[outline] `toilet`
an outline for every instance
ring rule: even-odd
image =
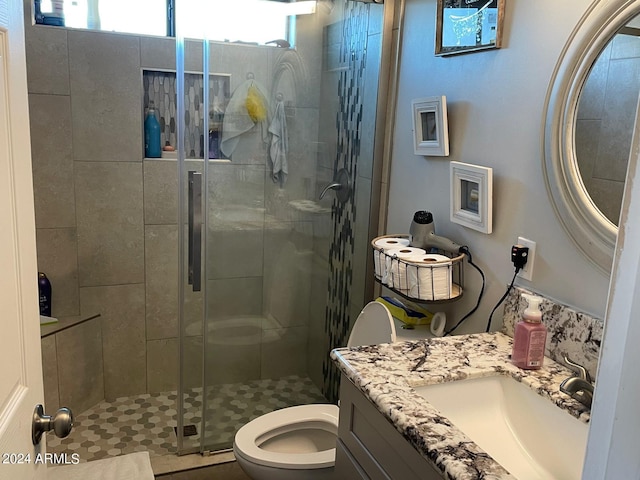
[[[332,404],[312,404],[286,408],[265,414],[253,420],[240,428],[236,434],[233,447],[234,454],[241,468],[254,480],[317,480],[333,478],[333,469],[335,461],[339,410],[337,406]],[[385,306],[377,302],[371,302],[366,305],[357,318],[347,343],[348,347],[386,343],[396,342],[396,330],[393,318]]]

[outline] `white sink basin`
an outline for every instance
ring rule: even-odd
[[[529,388],[509,376],[493,376],[419,387],[414,389],[460,430],[518,479],[526,480],[549,479],[577,480],[581,478],[587,440],[588,425],[575,418]]]

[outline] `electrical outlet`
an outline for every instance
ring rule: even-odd
[[[529,248],[527,262],[517,275],[526,280],[531,281],[532,279],[536,249],[536,242],[527,239],[522,237],[518,237],[518,244]]]

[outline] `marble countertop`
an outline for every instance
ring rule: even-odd
[[[522,371],[510,362],[512,339],[504,334],[496,332],[456,336],[333,350],[331,356],[341,370],[376,406],[416,450],[435,464],[447,478],[462,480],[483,478],[488,479],[513,479],[508,472],[459,430],[423,398],[415,392],[414,387],[451,381],[497,375],[510,376],[526,385],[585,423],[590,420],[589,409],[558,390],[560,383],[573,373],[547,357],[541,370]]]

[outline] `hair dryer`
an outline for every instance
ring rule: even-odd
[[[451,252],[459,253],[462,247],[448,238],[436,235],[434,229],[433,216],[431,212],[423,211],[417,211],[414,215],[410,230],[411,239],[410,246],[420,248],[427,250],[431,248],[434,248]]]

